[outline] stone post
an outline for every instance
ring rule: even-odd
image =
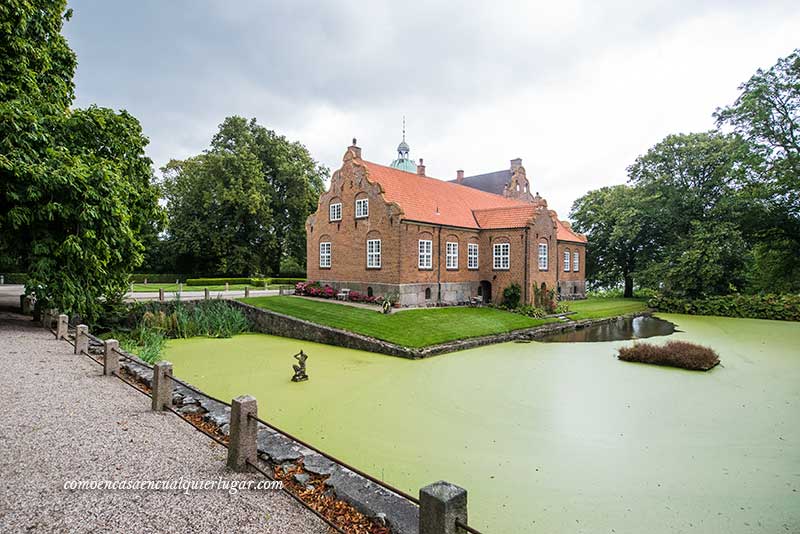
[[[165,298],[165,294],[163,286],[162,288],[159,288],[159,300],[160,302],[164,302]]]
[[[245,297],[246,298],[248,298],[250,295],[250,291],[249,286],[245,286],[245,291],[244,289]]]
[[[204,297],[207,301],[210,297],[210,293],[208,287],[204,288]]]
[[[113,339],[109,339],[104,341],[104,375],[108,376],[113,375],[119,372],[119,354],[117,351],[119,347],[119,342]]]
[[[51,310],[49,309],[43,309],[42,312],[41,320],[42,324],[42,328],[49,329],[51,325]]]
[[[419,496],[420,503],[419,512],[419,534],[461,534],[464,530],[456,527],[456,519],[467,525],[467,490],[444,481],[439,481],[420,489]]]
[[[154,411],[162,411],[172,404],[172,364],[166,361],[160,361],[155,364],[153,369],[152,396],[151,409]]]
[[[179,294],[182,294],[183,288],[183,283],[180,283],[178,286],[178,290]]]
[[[23,295],[22,302],[22,314],[30,314],[33,310],[33,298],[29,295]]]
[[[257,459],[257,422],[254,418],[257,414],[257,402],[255,398],[249,395],[243,395],[232,400],[230,419],[230,438],[228,449],[227,466],[236,471],[243,471],[247,469],[247,461],[255,463]]]
[[[56,339],[59,340],[66,339],[67,335],[68,325],[68,316],[64,314],[59,314],[56,331]]]
[[[229,291],[229,284],[227,281],[225,284],[225,290],[226,292]]]
[[[0,275],[0,285],[4,285],[5,281],[4,283],[4,275]]]
[[[89,342],[88,333],[88,325],[81,324],[76,326],[76,332],[74,350],[74,354],[88,354],[88,346]]]

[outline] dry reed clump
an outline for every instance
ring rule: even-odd
[[[648,343],[638,343],[630,347],[619,348],[618,358],[623,361],[647,363],[656,365],[671,366],[686,369],[707,371],[720,363],[718,354],[710,348],[692,343],[681,341],[669,341],[663,345],[655,345]]]

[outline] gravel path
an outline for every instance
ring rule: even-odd
[[[100,367],[85,356],[73,356],[71,345],[32,325],[30,319],[0,310],[0,397],[3,403],[3,423],[0,430],[0,532],[37,532],[217,533],[221,532],[328,533],[325,523],[279,490],[246,490],[233,495],[223,490],[196,490],[186,495],[179,491],[63,490],[67,480],[189,479],[194,480],[264,480],[260,474],[235,474],[224,469],[226,450],[170,414],[159,414],[149,411],[149,399],[116,379],[99,375]]]

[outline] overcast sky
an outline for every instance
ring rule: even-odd
[[[335,170],[351,138],[357,137],[365,159],[387,165],[396,156],[403,114],[407,119],[407,138],[413,158],[424,157],[428,176],[451,180],[459,168],[469,175],[508,168],[510,159],[521,157],[534,191],[539,191],[564,218],[574,200],[588,190],[626,181],[626,166],[667,134],[712,129],[712,111],[735,100],[738,86],[760,67],[765,69],[800,45],[800,12],[795,1],[686,0],[506,2],[425,1],[415,5],[402,1],[281,1],[72,0],[74,16],[64,29],[79,62],[76,79],[77,106],[97,105],[128,110],[140,120],[151,142],[147,150],[157,169],[172,158],[185,158],[204,150],[224,117],[235,114],[257,118],[258,122],[306,145],[314,158]]]

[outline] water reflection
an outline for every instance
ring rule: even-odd
[[[659,318],[646,316],[631,318],[620,318],[614,321],[576,330],[572,330],[561,333],[546,336],[538,340],[544,342],[600,342],[637,339],[670,335],[676,331],[674,324]]]

